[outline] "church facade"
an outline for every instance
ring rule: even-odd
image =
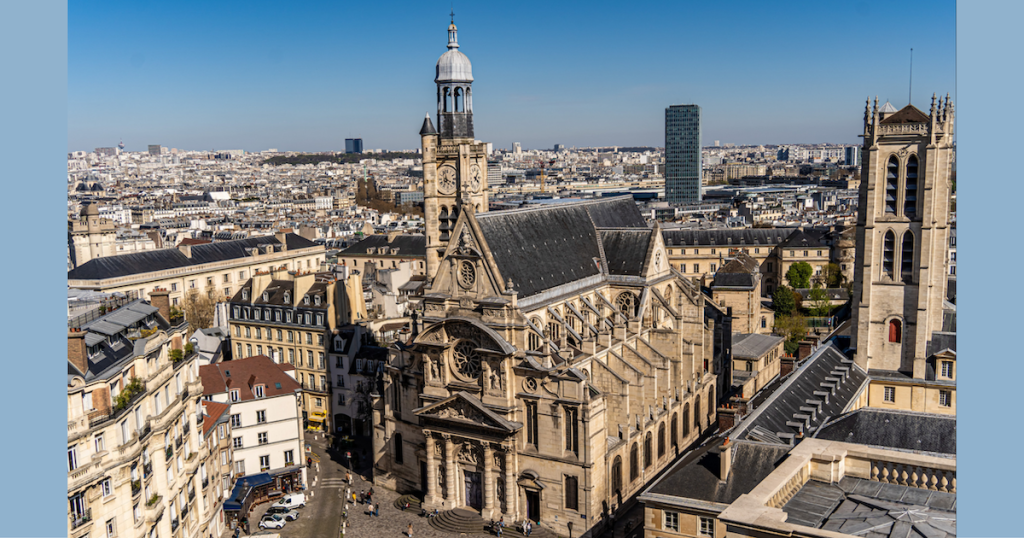
[[[407,343],[393,345],[374,408],[374,483],[423,497],[426,508],[475,510],[485,518],[530,519],[559,534],[578,536],[599,530],[634,493],[716,423],[716,403],[729,376],[730,319],[691,281],[670,266],[660,228],[648,226],[630,197],[559,204],[533,209],[487,213],[486,184],[473,175],[481,167],[483,144],[472,139],[472,76],[468,59],[458,51],[454,23],[449,28],[449,50],[437,63],[439,133],[428,116],[421,128],[427,224],[428,281],[422,297],[423,313]]]

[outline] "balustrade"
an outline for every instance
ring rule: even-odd
[[[885,483],[943,492],[956,493],[956,470],[946,470],[907,464],[872,460],[870,480]]]

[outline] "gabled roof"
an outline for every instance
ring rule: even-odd
[[[930,121],[927,115],[912,105],[909,104],[894,114],[880,121],[881,124],[926,123]]]
[[[220,403],[212,401],[205,401],[201,403],[205,408],[205,416],[202,430],[205,436],[214,427],[222,416],[230,409],[230,405],[225,403]]]
[[[741,251],[737,256],[726,264],[715,273],[712,287],[738,287],[751,288],[755,286],[755,273],[759,271],[759,263],[753,258],[747,254]]]
[[[602,259],[599,228],[636,228],[649,229],[631,196],[620,196],[591,201],[574,202],[550,205],[542,207],[483,213],[475,216],[478,224],[503,278],[511,279],[521,298],[530,296],[554,287],[601,274],[597,261]]]
[[[518,430],[522,425],[518,423],[509,421],[490,410],[476,397],[464,391],[461,391],[451,396],[433,404],[414,410],[413,413],[422,418],[459,422],[510,432]],[[452,413],[445,413],[445,409],[453,409]]]
[[[200,377],[202,381],[205,395],[221,394],[235,389],[239,389],[239,401],[248,401],[256,399],[252,389],[257,385],[264,384],[264,398],[290,394],[300,387],[299,383],[285,372],[295,369],[291,364],[277,364],[264,354],[252,357],[207,365],[200,367]]]
[[[740,229],[695,230],[687,229],[663,229],[662,233],[666,247],[687,246],[713,246],[722,248],[733,247],[774,247],[780,243],[794,231],[792,229],[756,228]]]

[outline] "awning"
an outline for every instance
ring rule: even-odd
[[[319,413],[315,412],[309,414],[308,419],[311,422],[324,422],[326,419],[326,413]]]

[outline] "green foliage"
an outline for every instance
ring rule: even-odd
[[[397,159],[417,159],[421,157],[416,153],[396,152],[384,152],[386,153],[364,154],[332,153],[322,154],[302,154],[290,156],[275,156],[265,160],[260,164],[266,164],[277,166],[288,164],[293,165],[305,165],[309,164],[316,165],[322,162],[326,162],[338,164],[354,164],[365,159],[374,159],[378,161],[389,161]]]
[[[129,383],[115,398],[115,411],[119,411],[127,406],[134,396],[144,391],[144,388],[140,379],[134,376]]]
[[[151,329],[143,329],[140,333],[142,338],[147,338],[151,336],[157,332],[158,330],[159,329],[155,327]]]
[[[824,280],[827,288],[840,288],[844,286],[845,278],[839,265],[835,263],[829,263],[825,266],[824,273]]]
[[[780,316],[776,318],[775,323],[774,332],[786,339],[785,346],[787,353],[793,353],[798,347],[798,343],[806,337],[807,333],[807,328],[806,319],[798,314],[787,316]]]
[[[789,282],[791,287],[798,289],[810,287],[810,277],[813,273],[813,268],[806,262],[798,262],[793,264],[787,272],[785,276]]]
[[[153,493],[149,500],[146,502],[147,506],[150,507],[154,506],[160,499],[159,495],[155,493]]]
[[[820,317],[828,316],[832,309],[832,306],[825,289],[820,287],[816,287],[810,290],[809,297],[811,304],[811,308],[810,308],[812,315]]]
[[[183,359],[183,354],[182,350],[178,349],[172,349],[169,353],[169,357],[173,363],[177,363]]]
[[[184,351],[186,355],[193,353],[194,349],[194,345],[190,342],[184,346]]]
[[[792,289],[786,286],[779,286],[773,294],[773,301],[775,310],[778,315],[789,315],[793,313],[796,308],[796,303],[794,299]]]
[[[384,200],[376,188],[376,182],[372,177],[366,180],[360,179],[357,182],[356,203],[360,206],[376,210],[383,213],[390,212],[398,213],[403,215],[412,214],[410,215],[423,216],[422,212],[418,207],[407,205],[397,205],[390,201]]]

